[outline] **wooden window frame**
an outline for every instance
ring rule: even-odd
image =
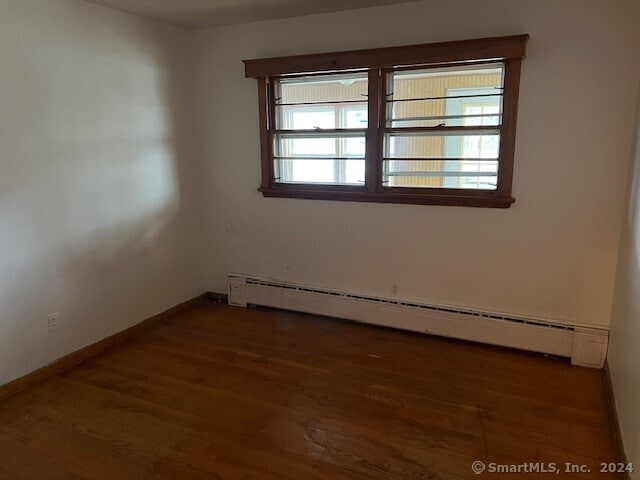
[[[246,77],[258,79],[258,91],[262,178],[260,190],[265,197],[294,198],[367,202],[507,208],[513,204],[512,187],[521,63],[525,56],[529,35],[519,35],[396,47],[260,59],[244,61]],[[500,139],[498,162],[498,182],[496,190],[455,189],[451,188],[385,187],[382,182],[383,160],[382,150],[385,131],[390,129],[386,124],[386,79],[389,72],[403,68],[413,69],[477,64],[479,63],[502,63],[504,67],[504,78],[502,121],[499,127]],[[338,73],[351,70],[368,72],[368,126],[365,136],[365,186],[279,183],[275,181],[273,154],[273,139],[276,133],[274,98],[274,79],[298,75]],[[465,127],[424,127],[431,131],[458,129],[463,131]]]

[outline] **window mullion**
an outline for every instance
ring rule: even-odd
[[[390,77],[389,73],[390,69],[384,69],[380,71],[380,82],[379,101],[380,105],[379,110],[379,129],[377,141],[378,141],[378,154],[376,170],[377,175],[376,182],[378,191],[380,191],[386,186],[383,182],[384,174],[383,170],[385,165],[384,157],[389,153],[385,151],[384,138],[388,128],[387,120],[388,116],[387,109],[389,96],[393,90],[393,86],[392,82],[389,82]]]
[[[379,132],[380,116],[380,89],[381,85],[379,69],[370,69],[368,73],[368,126],[366,134],[365,167],[365,187],[367,191],[373,193],[378,191],[379,179],[380,175],[378,166],[380,154],[380,136]]]

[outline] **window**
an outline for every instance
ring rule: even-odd
[[[260,189],[264,196],[341,200],[508,208],[514,201],[511,189],[514,157],[520,65],[526,49],[527,35],[401,47],[245,61],[246,76],[258,79],[261,135],[262,184]]]
[[[274,89],[276,97],[273,104],[276,128],[279,132],[274,135],[274,182],[288,184],[365,185],[365,136],[368,122],[367,97],[368,79],[366,73],[274,79]]]

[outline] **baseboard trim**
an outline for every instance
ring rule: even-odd
[[[625,451],[621,432],[618,412],[615,399],[615,392],[608,362],[605,362],[604,368],[602,370],[602,377],[606,400],[611,434],[613,439],[616,456],[617,456],[616,461],[624,464],[628,464],[628,460]],[[631,480],[630,472],[625,472],[622,477],[626,480]]]
[[[163,312],[148,318],[135,325],[62,357],[49,364],[10,382],[0,386],[0,401],[13,395],[45,380],[57,374],[64,372],[93,357],[140,335],[159,323],[179,314],[211,301],[209,293],[205,293],[175,306]]]

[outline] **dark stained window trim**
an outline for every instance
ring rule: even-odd
[[[469,62],[492,60],[521,59],[525,57],[526,45],[529,35],[518,35],[415,45],[337,52],[249,60],[245,60],[245,76],[249,78],[347,70],[358,69],[362,70],[442,63]]]
[[[516,201],[512,196],[512,184],[521,64],[526,52],[528,34],[420,45],[251,60],[245,60],[245,76],[258,79],[258,89],[262,179],[260,190],[265,197],[296,198],[325,200],[483,207],[488,208],[507,208]],[[386,125],[383,96],[387,73],[396,69],[417,68],[483,63],[490,61],[504,63],[503,121],[499,129],[501,134],[498,167],[498,185],[496,190],[384,187],[382,183],[382,144],[384,132],[390,130]],[[275,114],[273,88],[275,78],[290,75],[338,73],[345,70],[369,71],[369,126],[366,133],[365,186],[294,184],[284,184],[275,182],[273,156],[271,139],[275,133]]]

